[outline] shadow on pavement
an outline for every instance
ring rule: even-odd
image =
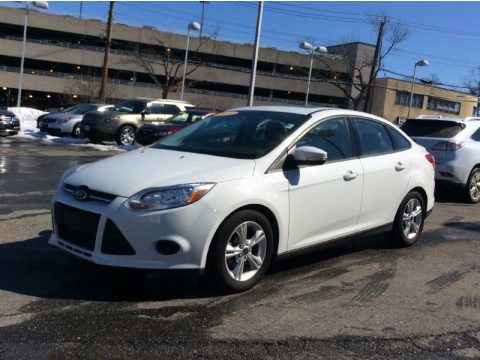
[[[214,286],[204,279],[197,282],[179,276],[159,274],[153,271],[104,267],[86,262],[48,244],[47,242],[51,231],[43,231],[35,238],[12,243],[0,244],[0,290],[42,298],[113,302],[118,301],[162,301],[166,300],[214,297],[222,295]],[[269,274],[285,273],[286,276],[295,276],[311,270],[311,266],[322,266],[323,261],[370,249],[384,249],[390,247],[382,236],[353,239],[347,244],[337,243],[321,250],[279,261],[273,264]]]

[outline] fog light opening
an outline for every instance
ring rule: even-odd
[[[156,248],[159,253],[163,255],[173,255],[179,252],[181,248],[179,244],[173,241],[169,240],[161,240],[156,243]]]

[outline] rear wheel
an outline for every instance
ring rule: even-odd
[[[465,189],[465,193],[467,201],[471,203],[476,203],[480,202],[480,168],[476,168],[474,169],[473,169],[469,177],[466,188]]]
[[[116,141],[118,145],[131,145],[135,143],[136,137],[135,129],[133,126],[127,125],[122,127],[121,127],[118,132],[116,137]]]
[[[272,259],[274,244],[272,228],[268,220],[263,214],[253,210],[243,210],[233,215],[223,223],[216,236],[212,244],[211,253],[209,260],[208,270],[210,274],[219,284],[224,289],[231,292],[238,292],[247,290],[254,286],[264,275],[268,269]]]
[[[75,138],[80,138],[81,136],[81,131],[80,124],[75,124],[75,126],[73,128],[72,132],[72,136]]]
[[[393,228],[390,237],[398,246],[406,247],[415,244],[422,232],[426,215],[426,210],[424,201],[421,195],[417,191],[412,191],[404,198],[397,211],[393,225]]]

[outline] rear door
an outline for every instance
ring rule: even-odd
[[[358,231],[367,230],[385,225],[392,221],[408,186],[410,174],[410,159],[408,155],[408,146],[403,149],[398,149],[386,125],[381,122],[365,118],[352,118],[355,125],[357,142],[359,147],[360,157],[364,175],[364,181],[362,205],[358,223]]]

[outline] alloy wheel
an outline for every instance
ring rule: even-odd
[[[403,231],[406,238],[411,239],[417,236],[421,228],[422,222],[423,221],[422,206],[418,199],[412,197],[407,203],[404,210],[403,215],[403,219],[402,223],[403,227]]]
[[[265,233],[261,226],[257,223],[252,221],[246,221],[237,226],[231,234],[227,242],[225,253],[225,263],[227,271],[231,278],[239,282],[247,281],[253,277],[261,268],[267,252],[267,241]]]
[[[471,198],[476,202],[480,200],[480,171],[476,171],[471,177],[469,185],[469,190]]]
[[[130,145],[134,143],[135,139],[135,134],[134,130],[130,127],[126,127],[122,129],[120,133],[120,141],[122,145]]]

